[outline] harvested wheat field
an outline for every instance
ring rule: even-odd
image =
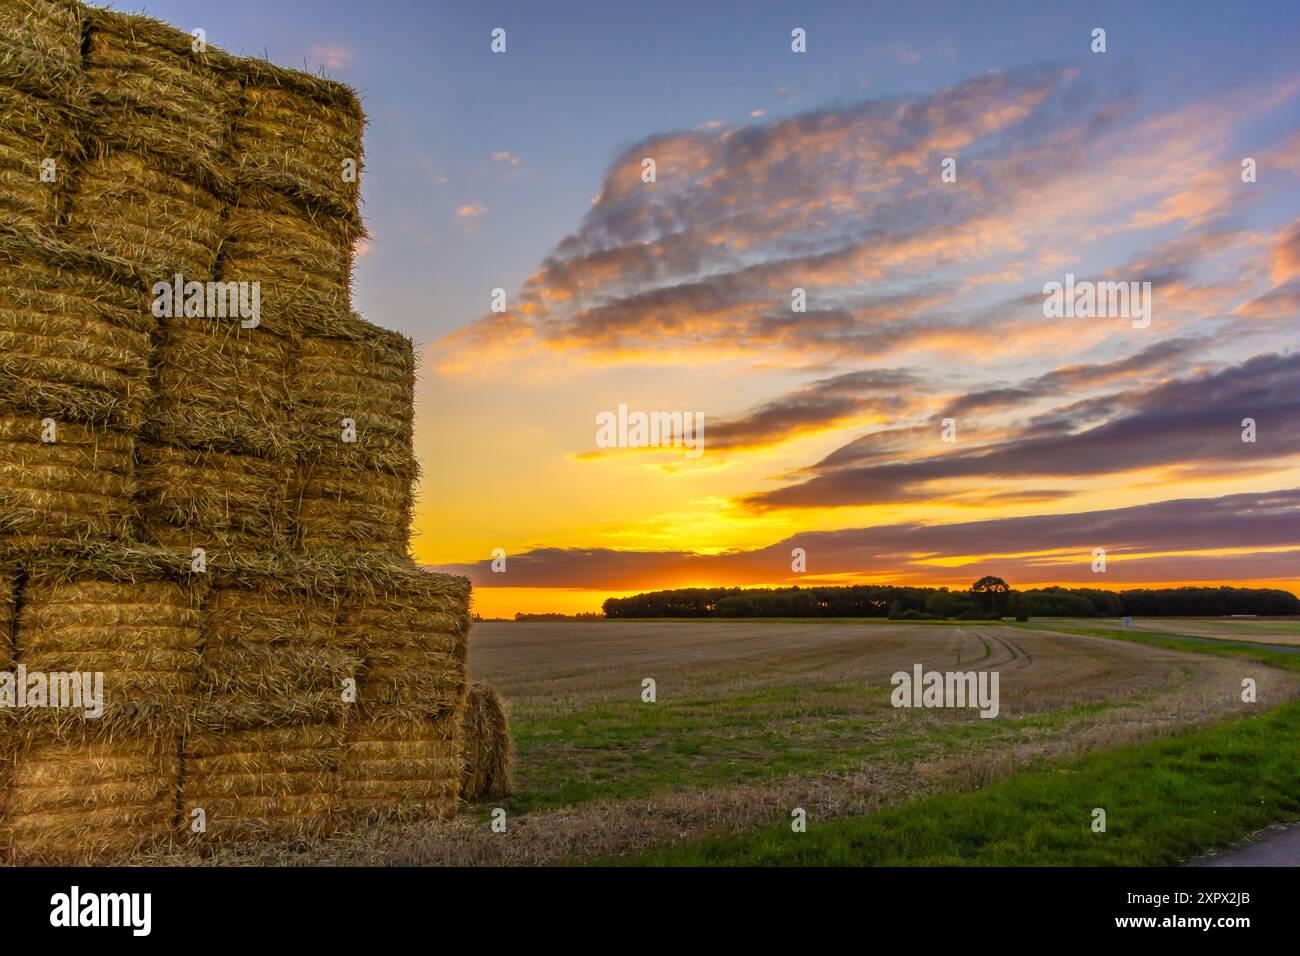
[[[970,790],[1011,773],[1107,748],[1159,738],[1241,714],[1240,680],[1246,674],[1258,681],[1260,707],[1270,708],[1300,695],[1300,675],[1242,659],[1226,659],[1111,640],[1005,626],[891,623],[607,622],[600,623],[478,624],[472,634],[471,670],[508,698],[516,752],[513,796],[480,804],[448,825],[377,825],[362,838],[340,834],[304,853],[232,848],[217,861],[270,859],[305,864],[552,864],[627,855],[670,841],[718,832],[742,833],[784,819],[792,806],[803,806],[814,819],[860,814],[943,790]],[[981,719],[974,710],[896,709],[889,704],[890,675],[920,663],[925,669],[995,671],[1001,676],[998,719]],[[490,832],[487,811],[500,805],[511,820],[506,834]],[[642,702],[644,679],[656,681],[656,703]],[[172,854],[167,862],[195,862]]]

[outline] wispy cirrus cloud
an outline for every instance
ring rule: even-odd
[[[1159,466],[1194,468],[1199,464],[1227,462],[1254,468],[1300,455],[1300,353],[1259,356],[1222,371],[1078,403],[1031,422],[1005,440],[960,451],[961,445],[942,445],[936,428],[924,452],[916,443],[908,446],[908,456],[882,461],[870,435],[863,436],[804,471],[801,480],[778,489],[749,496],[744,501],[757,509],[878,504],[943,496],[942,484],[969,478],[994,481],[1112,475]],[[1267,436],[1251,444],[1240,440],[1244,418],[1267,423]]]

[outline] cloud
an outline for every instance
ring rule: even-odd
[[[510,556],[508,574],[492,574],[489,561],[445,566],[440,569],[470,576],[476,587],[562,587],[621,590],[700,585],[737,586],[782,582],[797,583],[834,576],[840,581],[965,584],[984,573],[997,573],[1018,586],[1059,581],[1102,586],[1177,580],[1216,581],[1277,579],[1300,566],[1300,488],[1269,492],[1174,500],[1109,510],[1004,518],[940,525],[905,523],[794,535],[762,549],[709,555],[680,551],[667,552],[544,548]],[[808,575],[790,573],[790,552],[795,546],[806,549]],[[1103,576],[1091,572],[1091,551],[1098,546],[1107,550],[1108,572]]]
[[[481,225],[482,218],[488,211],[487,206],[477,200],[458,206],[455,212],[455,222],[466,232],[476,232]]]
[[[1193,353],[1205,347],[1206,341],[1195,338],[1176,338],[1156,343],[1127,357],[1107,363],[1065,365],[1012,386],[989,388],[967,393],[950,401],[937,418],[949,417],[956,418],[1022,406],[1045,397],[1132,381],[1148,382],[1163,371],[1179,365]]]
[[[1226,210],[1268,195],[1262,183],[1233,200],[1234,161],[1224,144],[1233,125],[1285,98],[1229,96],[1162,113],[1141,110],[1138,92],[1113,75],[1085,80],[1075,66],[1044,66],[991,72],[923,96],[869,100],[847,108],[809,112],[764,124],[716,125],[649,136],[617,154],[579,229],[558,242],[519,292],[513,313],[483,317],[445,338],[440,350],[443,371],[481,371],[494,361],[517,362],[524,352],[596,357],[605,362],[678,362],[688,353],[784,355],[795,361],[887,361],[906,353],[976,354],[982,362],[1039,349],[1061,349],[1064,336],[1109,334],[1043,318],[1038,299],[1015,292],[996,304],[982,290],[1055,278],[1089,244],[1121,234],[1176,227],[1184,232],[1131,259],[1124,279],[1160,280],[1165,326],[1212,311],[1229,312],[1263,290],[1193,276],[1246,237],[1224,225]],[[940,182],[940,161],[958,159],[957,183]],[[791,290],[806,289],[808,313],[791,311]],[[656,160],[656,182],[642,182],[643,159]]]
[[[1247,468],[1300,454],[1300,353],[1285,355],[1262,355],[1216,373],[1171,381],[1148,388],[1081,402],[1031,422],[1006,440],[959,451],[960,445],[940,444],[938,429],[932,429],[928,441],[910,446],[907,455],[883,462],[870,434],[858,439],[809,468],[797,483],[749,496],[744,502],[757,509],[864,505],[934,498],[945,484],[967,478],[987,481],[1112,475],[1157,466],[1192,468],[1200,464],[1229,463]],[[1268,436],[1252,444],[1241,441],[1242,420],[1248,417],[1267,424]],[[1078,425],[1099,418],[1099,424]]]
[[[1272,255],[1271,281],[1276,285],[1282,285],[1290,280],[1300,278],[1300,219],[1296,219],[1279,237]]]
[[[907,369],[883,369],[850,372],[819,380],[765,403],[743,416],[714,423],[709,428],[709,447],[712,451],[767,447],[803,433],[874,416],[896,416],[914,408],[925,381],[919,375]]]
[[[340,70],[346,68],[350,63],[353,57],[353,53],[349,48],[339,45],[333,45],[313,44],[310,48],[309,59],[329,70]]]

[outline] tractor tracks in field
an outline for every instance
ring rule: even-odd
[[[981,642],[985,649],[986,654],[981,660],[975,663],[975,670],[986,671],[1010,665],[1023,666],[1032,666],[1033,657],[1015,640],[995,631],[979,628],[972,628],[967,632]]]

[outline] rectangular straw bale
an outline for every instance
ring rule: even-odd
[[[310,724],[237,731],[196,731],[185,739],[183,761],[182,819],[187,825],[189,839],[199,846],[273,838],[315,839],[330,833],[338,823],[342,785],[340,770],[344,751],[344,729],[338,724]],[[207,822],[205,832],[195,834],[190,823],[196,810],[202,810]]]
[[[39,566],[32,570],[18,614],[17,654],[28,671],[104,674],[104,714],[87,722],[104,733],[110,727],[179,728],[198,679],[201,643],[200,602],[196,588],[179,580],[114,580],[111,575],[87,571],[64,581],[53,567]],[[67,710],[35,709],[31,718],[67,722],[78,716]]]
[[[275,457],[291,449],[289,381],[295,343],[260,326],[246,330],[237,319],[174,318],[162,320],[162,332],[158,350],[157,395],[149,414],[149,437],[161,443]]]
[[[290,504],[294,513],[295,547],[302,550],[337,548],[376,552],[400,557],[408,554],[417,467],[413,455],[397,468],[372,468],[356,447],[339,441],[336,445],[310,452],[297,463],[290,487]]]
[[[40,415],[0,412],[0,541],[12,545],[35,545],[65,539],[123,538],[129,533],[132,515],[134,439],[121,432],[64,421],[55,423],[56,443],[42,441],[46,428]]]
[[[205,611],[203,669],[195,722],[206,727],[236,729],[326,722],[343,719],[353,705],[347,694],[357,675],[361,659],[348,647],[338,626],[337,598],[327,591],[283,587],[274,581],[229,585],[219,580],[211,592]]]
[[[0,0],[0,83],[16,86],[46,96],[56,96],[76,87],[82,79],[82,16],[84,8],[74,0]]]
[[[340,317],[349,309],[353,243],[358,234],[336,218],[322,212],[306,212],[284,196],[269,190],[243,190],[227,213],[222,253],[222,279],[260,283],[263,327],[280,335],[309,333],[328,334],[338,326]]]
[[[172,282],[178,272],[188,281],[208,281],[214,278],[217,256],[223,233],[221,200],[204,184],[141,153],[114,149],[98,151],[76,166],[67,195],[65,235],[84,247],[129,261],[142,273],[150,290],[155,282]]]
[[[149,372],[154,321],[145,307],[143,288],[126,263],[102,257],[24,230],[0,230],[0,403],[51,417],[130,430],[139,427],[150,391]]]
[[[327,447],[339,442],[343,419],[350,419],[355,423],[356,441],[354,448],[362,460],[372,467],[401,467],[412,458],[413,417],[416,362],[413,343],[406,336],[372,325],[357,315],[343,317],[347,334],[330,337],[304,336],[299,348],[290,381],[293,404],[293,418],[304,447]]]
[[[460,754],[457,744],[457,713],[435,720],[395,720],[371,719],[348,722],[345,754],[342,766],[342,811],[350,818],[369,822],[390,819],[444,819],[453,816],[456,808],[462,770]]]
[[[344,617],[345,640],[360,648],[364,661],[358,693],[361,714],[373,717],[382,714],[413,719],[450,716],[463,706],[468,684],[467,662],[469,625],[467,581],[459,577],[413,571],[373,593],[350,598]]]
[[[83,865],[115,863],[142,849],[163,844],[175,834],[180,776],[178,737],[171,735],[68,739],[47,738],[38,734],[17,744],[10,768],[8,785],[0,796],[0,855],[11,864]]]
[[[238,67],[244,86],[242,103],[233,131],[235,165],[243,182],[262,182],[307,204],[323,201],[354,216],[358,203],[365,119],[354,91],[338,82],[278,67],[263,60],[242,60]],[[344,176],[346,160],[351,160],[356,176]]]
[[[254,550],[285,547],[289,539],[287,493],[289,469],[284,460],[143,442],[138,445],[139,537],[144,540],[185,550],[200,547],[209,552],[231,549]]]
[[[183,161],[210,172],[221,169],[228,144],[231,119],[239,103],[239,80],[229,72],[231,57],[211,47],[197,53],[192,35],[151,18],[96,8],[88,8],[89,27],[85,50],[85,70],[98,123],[97,138],[110,138],[132,147]]]
[[[59,192],[68,172],[74,165],[77,149],[73,128],[78,113],[69,105],[28,93],[7,85],[0,79],[0,116],[5,117],[0,127],[0,217],[15,220],[31,228],[48,230],[55,226],[59,210]],[[53,165],[48,171],[43,167],[52,160]]]

